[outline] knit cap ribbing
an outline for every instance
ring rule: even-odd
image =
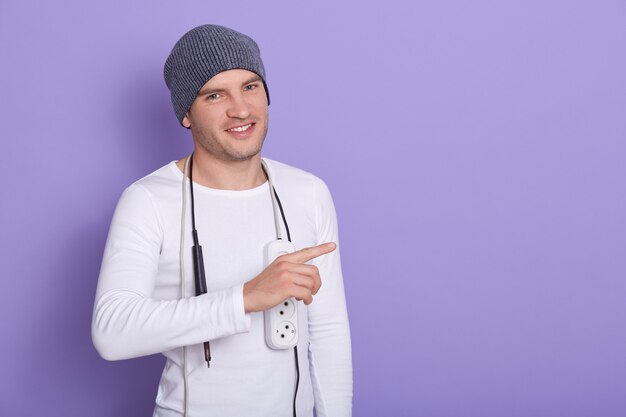
[[[207,81],[220,72],[233,69],[243,69],[251,71],[262,77],[269,105],[269,94],[265,79],[265,72],[259,48],[255,41],[249,37],[232,29],[217,25],[203,25],[195,28],[186,33],[175,45],[165,63],[164,70],[164,77],[166,84],[170,91],[172,104],[177,118],[181,124],[184,117],[202,87]]]

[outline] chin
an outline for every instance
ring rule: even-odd
[[[226,152],[225,156],[228,160],[242,162],[242,161],[246,161],[251,159],[258,155],[261,152],[261,148],[257,149],[258,150],[247,152]]]

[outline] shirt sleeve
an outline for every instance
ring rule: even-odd
[[[158,213],[146,189],[137,183],[125,190],[118,203],[111,224],[106,244],[97,288],[92,321],[92,337],[94,345],[102,357],[108,360],[127,359],[162,352],[183,346],[197,344],[217,338],[248,331],[250,327],[250,317],[244,313],[242,284],[224,290],[193,297],[174,300],[158,300],[151,298],[155,286],[163,237],[163,231]]]
[[[351,417],[352,407],[352,375],[351,340],[340,260],[340,246],[338,240],[338,230],[335,210],[331,195],[325,183],[320,180],[316,187],[316,225],[318,232],[318,244],[334,241],[337,245],[337,249],[331,253],[315,259],[311,262],[318,267],[323,285],[314,298],[313,303],[308,306],[309,328],[309,357],[315,402],[316,416],[321,417]]]

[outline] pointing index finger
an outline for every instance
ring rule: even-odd
[[[331,252],[336,249],[336,244],[333,242],[329,242],[317,246],[304,248],[284,256],[288,261],[296,263],[304,263],[309,261],[320,256]]]

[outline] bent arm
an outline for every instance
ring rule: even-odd
[[[249,330],[250,318],[244,313],[243,298],[243,284],[195,297],[173,300],[158,300],[151,298],[155,286],[163,237],[160,219],[147,191],[139,185],[133,185],[124,192],[115,210],[105,248],[97,289],[92,322],[92,339],[95,347],[102,357],[108,360],[124,359],[157,353],[183,346],[195,344]]]
[[[155,300],[131,289],[117,289],[108,291],[98,299],[95,306],[92,327],[92,337],[94,345],[103,358],[109,360],[125,359],[157,353],[183,346],[196,344],[248,330],[249,325],[243,312],[242,285],[224,291],[214,292],[191,298],[178,300]]]

